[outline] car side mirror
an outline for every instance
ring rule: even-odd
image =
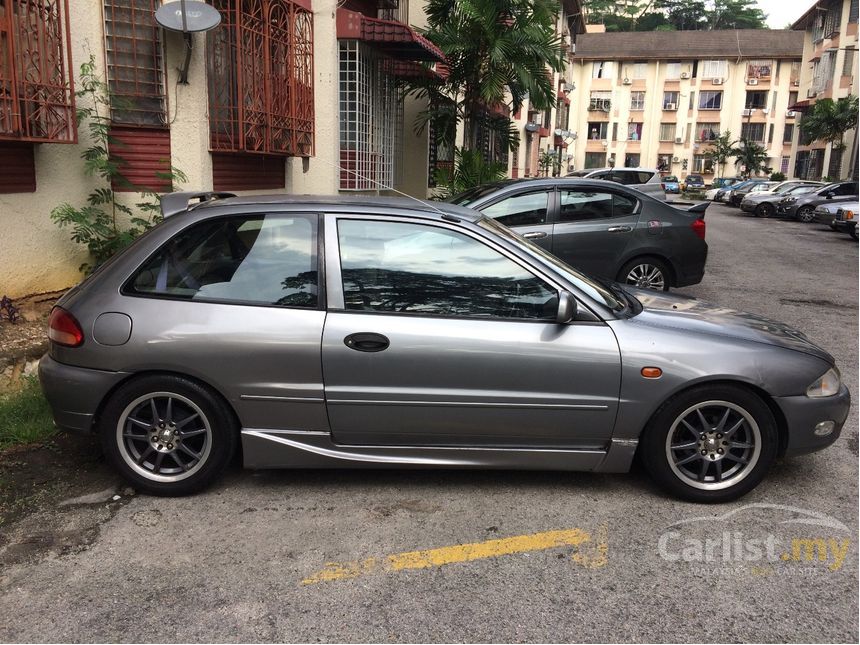
[[[570,322],[575,316],[577,312],[577,306],[576,301],[570,292],[563,290],[558,293],[558,307],[556,317],[556,322],[562,324]]]
[[[828,199],[832,199],[834,195],[835,194],[831,191],[829,191],[825,193],[825,198]]]

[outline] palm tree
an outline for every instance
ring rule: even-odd
[[[727,130],[708,143],[711,147],[704,153],[706,157],[719,166],[720,171],[719,176],[723,175],[725,165],[730,157],[734,156],[738,142],[732,139],[731,131]]]
[[[821,140],[832,144],[834,149],[841,150],[845,147],[843,136],[846,131],[856,129],[858,124],[858,97],[851,95],[835,100],[828,98],[818,100],[807,114],[802,119],[801,128],[803,132],[813,140]]]
[[[465,134],[464,148],[477,149],[480,125],[487,125],[487,113],[491,107],[510,102],[510,110],[517,111],[528,96],[531,106],[541,111],[554,105],[556,93],[551,72],[563,70],[565,60],[561,37],[556,35],[555,28],[559,7],[555,0],[429,0],[426,9],[428,26],[422,33],[442,50],[446,58],[447,77],[441,82],[424,79],[411,80],[407,90],[428,99],[429,108],[419,116],[419,128],[430,120],[447,124],[463,122]]]
[[[766,169],[766,164],[769,158],[766,150],[767,149],[755,142],[742,137],[737,146],[733,150],[730,156],[736,156],[735,166],[745,166],[744,174],[748,177],[757,172]]]

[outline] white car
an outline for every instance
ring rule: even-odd
[[[662,201],[666,200],[665,192],[662,185],[660,172],[654,169],[635,167],[623,167],[621,168],[605,168],[585,169],[571,172],[565,176],[570,177],[609,180],[630,187],[646,194],[651,197]]]
[[[838,201],[819,205],[814,208],[814,222],[830,225],[830,229],[837,230],[836,222],[839,209],[856,213],[860,212],[860,202],[838,202]]]

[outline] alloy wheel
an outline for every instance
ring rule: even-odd
[[[801,222],[805,223],[809,223],[813,221],[814,217],[813,209],[809,207],[801,207],[797,213],[797,217]]]
[[[658,290],[664,290],[665,286],[665,277],[663,271],[658,267],[649,263],[642,263],[636,265],[630,269],[625,279],[626,283],[637,287]]]
[[[712,400],[695,404],[686,409],[676,418],[666,438],[665,451],[671,471],[687,485],[702,490],[721,490],[735,485],[750,474],[758,462],[761,452],[762,442],[760,429],[752,415],[739,405],[724,400]]]

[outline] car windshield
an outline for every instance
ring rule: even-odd
[[[801,184],[784,184],[780,185],[773,189],[773,193],[787,193],[794,192],[798,188],[804,186]]]
[[[839,184],[835,183],[831,183],[821,187],[814,193],[818,195],[823,195],[827,192],[838,187]]]
[[[670,175],[671,176],[666,176],[664,179],[665,182],[676,182],[678,181],[677,177]]]
[[[788,190],[784,191],[787,194],[802,194],[811,192],[818,187],[814,185],[797,185],[789,188]]]
[[[623,311],[627,306],[625,302],[608,288],[581,273],[534,243],[496,221],[484,216],[477,224],[514,242],[532,254],[550,265],[578,288],[593,299],[614,311]]]

